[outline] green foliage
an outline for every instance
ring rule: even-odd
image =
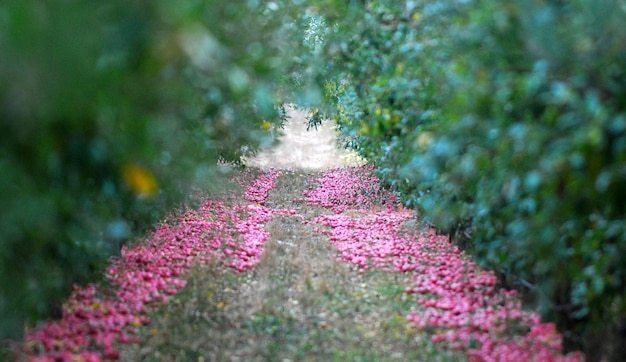
[[[0,210],[0,340],[20,337],[26,320],[31,323],[54,314],[73,283],[91,280],[109,256],[118,252],[120,245],[135,233],[146,229],[173,206],[186,201],[192,187],[214,185],[224,169],[217,166],[218,160],[233,162],[270,140],[269,127],[280,124],[284,115],[277,106],[278,80],[288,83],[282,71],[287,65],[294,36],[287,36],[298,13],[281,2],[250,1],[239,4],[216,1],[59,1],[11,0],[0,3]]]
[[[326,83],[326,95],[348,142],[378,167],[381,177],[400,191],[407,204],[416,206],[426,221],[456,236],[482,263],[502,273],[503,281],[510,285],[530,288],[530,295],[546,317],[556,320],[566,333],[567,347],[584,347],[591,361],[601,354],[615,359],[613,348],[624,343],[613,332],[624,325],[626,273],[624,257],[626,250],[626,171],[626,76],[623,65],[626,59],[626,30],[620,24],[626,15],[626,9],[620,1],[609,0],[545,1],[447,1],[368,1],[351,25],[328,39],[327,50],[331,80]]]

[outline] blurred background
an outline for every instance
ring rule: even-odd
[[[205,190],[230,168],[217,167],[218,162],[237,164],[271,139],[284,119],[282,104],[291,103],[312,109],[311,127],[328,118],[337,122],[344,142],[377,167],[378,174],[426,223],[446,233],[481,264],[499,273],[501,286],[521,290],[527,307],[540,309],[545,319],[556,322],[564,336],[566,350],[583,349],[589,360],[619,360],[626,352],[626,26],[626,4],[621,0],[438,0],[246,0],[231,4],[214,0],[113,0],[105,2],[84,0],[5,0],[0,3],[0,340],[20,338],[24,325],[54,315],[73,283],[90,281],[110,255],[176,207],[189,202],[193,189]]]

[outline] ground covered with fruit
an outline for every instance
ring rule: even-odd
[[[338,360],[363,361],[367,360],[582,361],[582,355],[561,355],[561,338],[552,324],[543,323],[535,312],[522,310],[517,293],[498,288],[493,272],[483,270],[442,236],[420,223],[419,215],[396,204],[396,195],[382,188],[370,165],[341,167],[319,172],[250,169],[233,173],[233,186],[227,194],[202,197],[201,208],[177,211],[142,240],[124,248],[120,257],[112,259],[101,285],[78,286],[64,306],[64,318],[30,329],[21,356],[36,361],[162,360],[195,361]]]

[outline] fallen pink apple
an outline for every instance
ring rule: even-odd
[[[146,309],[156,303],[165,303],[187,283],[181,278],[196,264],[216,259],[240,273],[257,265],[268,235],[261,225],[276,215],[302,217],[293,210],[270,209],[262,206],[280,173],[274,170],[255,175],[245,175],[238,180],[245,188],[243,198],[253,204],[243,205],[239,203],[205,198],[199,210],[188,210],[174,219],[161,224],[142,242],[130,247],[122,247],[120,258],[111,258],[109,266],[103,271],[110,288],[94,284],[81,287],[76,286],[64,306],[62,319],[44,323],[38,327],[27,330],[23,347],[23,357],[32,361],[97,361],[118,359],[117,343],[138,343],[137,327],[148,324]]]
[[[433,331],[432,341],[446,346],[451,349],[465,351],[470,361],[581,361],[585,359],[581,352],[562,356],[561,336],[552,323],[542,323],[537,313],[523,310],[516,291],[495,290],[496,278],[492,272],[482,270],[444,237],[429,229],[413,232],[400,232],[406,221],[414,217],[410,211],[390,208],[375,209],[371,207],[383,193],[376,178],[371,175],[371,166],[330,170],[314,180],[320,186],[304,191],[304,201],[311,205],[315,204],[335,211],[336,215],[322,215],[309,223],[329,227],[330,231],[316,227],[314,231],[330,235],[330,243],[336,248],[339,259],[356,265],[363,270],[373,267],[406,275],[409,282],[404,292],[413,296],[422,309],[409,314],[406,319],[416,327]],[[527,333],[511,333],[507,329],[512,328],[531,331]]]

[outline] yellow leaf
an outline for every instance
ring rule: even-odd
[[[148,169],[136,164],[127,164],[122,168],[123,179],[133,192],[141,196],[150,197],[154,195],[158,190],[158,185],[154,176]]]

